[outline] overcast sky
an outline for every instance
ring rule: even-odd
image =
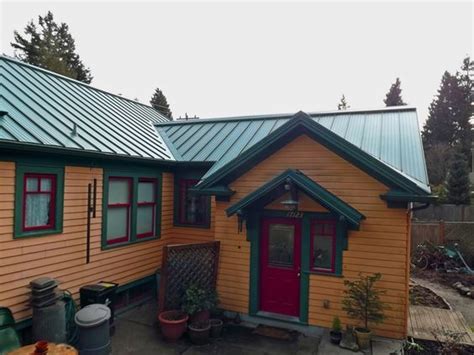
[[[428,106],[437,90],[444,70],[456,71],[467,54],[472,56],[473,36],[473,2],[455,3],[345,3],[237,3],[87,2],[8,2],[1,0],[0,51],[12,56],[13,30],[22,30],[28,21],[51,10],[58,21],[68,23],[83,62],[90,68],[94,77],[91,85],[147,103],[156,86],[161,88],[167,97],[175,117],[187,114],[208,117],[305,111],[334,110],[343,92],[352,108],[381,108],[386,93],[397,76],[401,78],[404,101],[418,108],[420,121],[425,121]]]

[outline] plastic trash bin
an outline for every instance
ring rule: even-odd
[[[76,313],[75,318],[75,322],[79,329],[79,343],[78,347],[81,355],[105,355],[110,353],[111,349],[110,342],[109,321],[111,314],[110,308],[102,304],[93,304],[85,307]]]

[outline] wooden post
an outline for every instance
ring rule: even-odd
[[[441,245],[444,245],[445,243],[445,222],[444,220],[440,220],[439,223],[439,241]]]

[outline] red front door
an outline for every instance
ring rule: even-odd
[[[296,219],[282,218],[269,218],[263,220],[262,226],[261,245],[260,299],[260,310],[275,313],[293,316],[299,316],[300,289],[301,253],[301,221]]]

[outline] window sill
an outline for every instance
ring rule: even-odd
[[[56,229],[36,230],[24,232],[19,232],[15,233],[13,239],[20,239],[34,237],[43,237],[53,235],[62,234],[63,231],[62,228],[56,228]]]
[[[187,224],[176,222],[174,222],[173,226],[175,227],[192,228],[206,229],[210,229],[210,224],[197,225],[191,224]]]
[[[312,275],[312,274],[320,276],[324,276],[333,277],[343,278],[344,276],[340,273],[334,273],[324,272],[313,270],[309,270],[311,271],[303,271],[304,274]]]
[[[101,250],[109,250],[132,245],[140,243],[149,241],[158,240],[160,239],[160,236],[154,236],[150,237],[145,237],[131,241],[109,245],[105,244],[102,245]]]

